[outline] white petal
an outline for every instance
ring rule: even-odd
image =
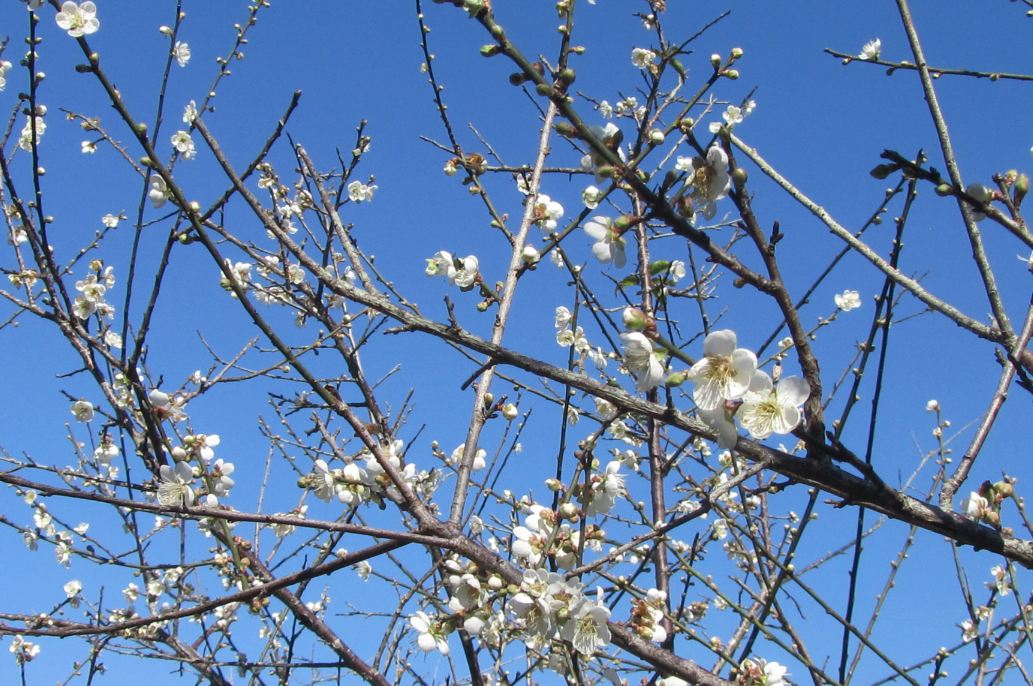
[[[810,393],[810,388],[806,381],[799,377],[794,376],[780,380],[777,389],[779,402],[785,405],[798,406],[807,400]]]
[[[710,333],[704,340],[703,352],[705,356],[730,356],[736,348],[737,338],[733,330],[719,330]]]

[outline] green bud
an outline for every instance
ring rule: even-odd
[[[950,184],[946,183],[941,183],[936,186],[935,191],[939,196],[949,196],[953,194],[953,188]]]
[[[648,317],[642,310],[636,307],[626,307],[622,314],[622,318],[625,328],[629,331],[641,331],[645,329],[648,323]]]
[[[665,386],[671,388],[676,388],[683,384],[688,378],[689,371],[681,371],[670,374],[665,381]]]
[[[614,222],[614,227],[621,233],[623,233],[629,229],[632,225],[632,217],[625,215],[620,215]]]
[[[691,132],[694,125],[694,119],[690,117],[687,117],[680,120],[678,124],[679,129],[682,133],[687,134]]]
[[[134,130],[139,134],[145,134],[147,130],[147,124],[143,122],[139,122],[134,126]]]
[[[881,180],[886,178],[898,169],[897,165],[885,164],[879,164],[870,171],[870,174],[873,178]]]
[[[732,175],[733,180],[737,187],[742,187],[747,182],[748,175],[745,169],[741,167],[737,167]]]
[[[1017,177],[1013,185],[1014,191],[1013,201],[1016,207],[1020,206],[1025,196],[1029,190],[1029,176],[1021,172]]]
[[[514,86],[519,86],[526,82],[527,78],[524,74],[520,73],[512,73],[509,77],[509,83]]]
[[[731,50],[731,58],[734,60],[741,58],[743,56],[744,52],[740,47],[736,47]]]
[[[570,68],[564,68],[559,74],[557,78],[562,84],[568,85],[574,82],[576,78],[576,75],[574,70]]]
[[[492,57],[499,54],[501,52],[501,48],[495,44],[485,44],[480,49],[480,54],[485,57]]]
[[[560,135],[567,138],[577,138],[578,134],[577,129],[570,123],[566,121],[559,121],[555,126],[555,130]]]
[[[721,64],[722,60],[721,56],[715,53],[710,56],[710,61],[715,71],[718,70]]]
[[[737,80],[740,75],[739,71],[735,69],[727,69],[721,74],[725,77],[731,80]]]
[[[551,92],[551,87],[547,84],[541,83],[536,85],[536,91],[538,95],[545,96],[549,96]]]
[[[490,33],[494,38],[499,39],[504,36],[504,31],[503,27],[499,24],[495,23],[490,28]]]

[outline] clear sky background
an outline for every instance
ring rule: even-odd
[[[445,139],[426,81],[413,2],[271,2],[205,120],[239,168],[252,158],[297,89],[304,94],[287,130],[324,169],[336,166],[334,150],[351,151],[360,119],[374,141],[359,174],[375,176],[375,200],[346,210],[363,250],[430,316],[444,318],[445,282],[424,277],[424,260],[438,250],[479,254],[483,273],[500,279],[508,259],[467,190],[440,171],[448,156],[419,138]],[[823,48],[856,53],[866,41],[879,36],[886,60],[912,59],[892,2],[672,2],[664,21],[668,36],[685,38],[728,9],[732,13],[695,42],[686,64],[701,83],[710,72],[709,54],[744,48],[738,82],[722,82],[714,92],[723,101],[738,102],[753,89],[758,108],[736,132],[848,228],[858,228],[877,206],[888,183],[868,176],[885,147],[911,157],[921,147],[944,169],[915,75],[856,62],[846,67]],[[937,397],[959,435],[954,450],[961,453],[998,380],[990,347],[973,344],[944,318],[921,314],[921,305],[905,296],[900,308],[877,439],[874,465],[891,484],[904,480],[934,443],[926,401]],[[107,146],[91,157],[79,154],[82,129],[62,117],[61,108],[100,117],[119,139],[129,140],[92,77],[74,72],[82,53],[42,9],[40,66],[48,74],[39,95],[50,111],[43,145],[48,213],[55,215],[54,242],[66,257],[100,226],[100,216],[124,210],[134,217],[142,185]],[[476,53],[488,36],[459,10],[426,2],[431,48],[450,114],[468,151],[480,149],[469,122],[509,164],[531,163],[538,132],[536,108],[521,90],[508,85],[509,64]],[[68,400],[60,391],[98,397],[83,381],[54,379],[76,366],[64,343],[50,328],[25,319],[0,331],[6,364],[0,447],[53,465],[68,464]],[[257,333],[218,285],[219,275],[199,248],[173,265],[171,294],[160,306],[150,366],[173,386],[211,362],[198,336],[227,357]],[[1022,83],[945,77],[936,82],[965,180],[989,184],[993,172],[1030,169],[1030,86]],[[429,442],[437,439],[447,451],[463,441],[471,397],[457,387],[475,368],[437,341],[395,336],[366,361],[382,374],[401,362],[404,371],[384,386],[396,408],[413,385],[418,416],[407,431],[414,460],[429,459]],[[1030,22],[1018,4],[1004,1],[915,3],[912,9],[931,65],[1031,73]],[[932,533],[921,532],[892,602],[894,620],[876,634],[900,645],[899,660],[960,640],[961,605],[949,548]],[[151,122],[168,43],[157,27],[173,22],[174,3],[97,0],[101,29],[89,40],[134,113]],[[925,187],[909,226],[902,268],[971,316],[987,318],[954,201],[937,198]],[[594,7],[579,2],[576,41],[590,48],[577,62],[576,91],[612,103],[643,85],[628,56],[654,39],[633,16],[645,3],[601,0]],[[184,104],[202,98],[216,72],[214,59],[232,46],[234,23],[246,20],[244,3],[186,1],[182,36],[194,53],[186,69],[173,68],[161,150],[166,154]],[[195,428],[224,437],[219,453],[238,464],[234,506],[253,509],[266,452],[255,421],[266,399],[243,384],[190,406]],[[113,580],[75,560],[70,570],[57,566],[49,550],[28,553],[15,533],[3,530],[0,611],[45,611],[60,599],[62,583],[80,577],[89,592],[105,581],[114,595],[130,578]],[[781,221],[785,276],[795,294],[802,292],[840,246],[826,229],[749,169],[761,223]],[[835,383],[869,325],[880,274],[852,255],[803,312],[808,325],[833,312],[832,295],[847,288],[860,290],[865,305],[822,332],[819,346],[826,386]],[[553,310],[569,300],[562,275],[545,263],[523,284],[506,344],[562,365],[567,355],[553,343]],[[1016,389],[969,484],[1009,473],[1029,482],[1029,397]],[[525,55],[554,55],[558,44],[554,2],[495,0],[496,14]],[[726,277],[713,308],[747,348],[759,345],[777,323],[771,309],[730,288]],[[1003,230],[985,225],[987,244],[1007,304],[1018,313],[1028,301],[1030,274]],[[538,492],[554,451],[558,413],[537,415],[524,442],[525,484],[514,476],[513,490]],[[203,149],[196,160],[177,164],[176,179],[204,206],[225,188]],[[55,683],[85,651],[78,644],[43,640],[43,658],[30,665],[30,683]],[[890,522],[869,543],[877,562],[863,604],[869,608],[894,551],[908,534],[904,525]],[[809,560],[848,540],[855,512],[822,509],[826,537],[814,537],[800,556]],[[27,14],[20,2],[0,5],[0,37],[11,37],[3,58],[16,63],[23,53]],[[548,178],[541,189],[576,214],[586,179]],[[164,667],[111,661],[111,684],[146,674],[155,684],[177,681]],[[503,210],[517,216],[522,199],[508,177],[489,181]],[[586,237],[565,242],[573,258],[589,263],[595,288],[606,290]],[[819,591],[846,585],[846,556],[811,579]],[[0,97],[0,112],[13,112],[26,75],[15,66]],[[996,558],[962,551],[974,586],[981,586]],[[271,492],[265,511],[287,510],[302,496],[290,478],[282,492]],[[124,263],[132,233],[119,229],[105,247],[110,261]],[[331,583],[337,611],[352,592],[369,593],[354,576]],[[0,509],[24,525],[32,515],[12,494],[2,493]],[[463,325],[483,333],[491,323],[458,297]],[[896,203],[870,241],[886,255]],[[104,527],[100,508],[72,506],[64,512]],[[557,138],[552,160],[574,166],[580,156]],[[7,652],[0,659],[0,683],[13,683],[18,671]],[[271,159],[290,170],[289,148],[281,142]],[[145,250],[158,250],[165,231],[144,235]],[[333,507],[310,500],[314,516],[334,518]],[[857,678],[865,684],[886,673],[875,664]],[[805,498],[800,488],[783,496],[787,509]],[[259,235],[251,220],[240,212],[241,232]],[[927,488],[932,471],[926,469],[914,492]],[[825,622],[810,605],[805,622]],[[357,651],[369,651],[363,635],[355,635]],[[672,240],[668,260],[684,257]],[[583,117],[602,123],[582,101]],[[817,656],[837,649],[817,644]],[[148,208],[147,220],[164,216]]]

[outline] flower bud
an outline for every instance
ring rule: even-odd
[[[665,381],[664,385],[669,388],[675,388],[683,384],[688,379],[689,373],[687,370],[670,374]]]
[[[645,329],[648,323],[648,317],[642,310],[636,307],[626,307],[622,314],[622,318],[625,328],[629,331],[641,331]]]
[[[748,175],[745,169],[741,167],[737,167],[732,174],[732,178],[737,188],[738,187],[742,187],[747,182]]]
[[[555,124],[555,129],[558,134],[566,138],[577,138],[578,134],[577,130],[570,122],[564,121],[560,121]]]
[[[1020,206],[1025,196],[1029,190],[1029,176],[1023,173],[1019,173],[1013,185],[1014,191],[1013,202],[1017,208]]]
[[[710,61],[715,71],[719,68],[722,60],[721,56],[715,53],[710,56]]]
[[[737,80],[740,75],[739,71],[735,69],[728,69],[721,73],[725,77],[731,80]]]
[[[738,59],[742,57],[745,52],[740,47],[736,47],[731,50],[731,59]]]
[[[559,509],[559,514],[561,518],[568,519],[572,521],[576,520],[578,517],[578,508],[574,503],[566,502],[561,505]]]
[[[492,57],[499,54],[501,52],[501,48],[496,44],[485,44],[480,49],[480,54],[485,57]]]
[[[519,416],[519,411],[516,405],[512,403],[506,403],[501,409],[503,415],[506,419],[511,421],[515,419]]]
[[[545,484],[550,491],[557,492],[563,490],[563,484],[558,479],[550,478],[545,480]]]
[[[994,490],[1001,498],[1010,498],[1014,493],[1014,487],[1009,481],[1000,481],[994,484]]]
[[[164,35],[168,36],[172,36],[173,32],[172,28],[166,25],[161,25],[158,30]]]
[[[648,137],[650,144],[659,145],[663,143],[665,139],[665,136],[662,130],[658,129],[653,129],[649,131]]]
[[[953,194],[953,188],[950,184],[946,183],[941,183],[936,186],[935,191],[938,195],[944,197],[949,196]]]

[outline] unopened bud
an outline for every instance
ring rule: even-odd
[[[742,57],[745,52],[740,47],[736,47],[731,50],[731,55],[732,59],[738,59]]]
[[[1023,173],[1019,173],[1013,185],[1014,191],[1013,201],[1016,207],[1019,207],[1029,190],[1029,176]]]
[[[739,71],[736,69],[728,69],[721,73],[725,77],[731,80],[737,80],[740,75]]]
[[[946,183],[941,183],[936,186],[935,191],[938,195],[945,197],[953,194],[953,188],[950,184]]]
[[[575,504],[568,502],[561,504],[559,510],[559,514],[561,518],[572,520],[572,521],[578,518],[578,508]]]
[[[496,44],[485,44],[480,49],[480,54],[485,57],[492,57],[499,54],[501,52],[501,48]]]
[[[654,145],[659,145],[663,143],[665,139],[665,136],[662,130],[658,129],[653,129],[649,131],[648,138],[650,143]]]
[[[512,420],[516,419],[519,415],[519,411],[516,405],[512,403],[506,403],[501,409],[503,416],[508,420]]]
[[[629,331],[641,331],[645,329],[648,323],[648,317],[642,310],[636,307],[626,307],[622,313],[622,317],[625,328]]]
[[[562,482],[554,478],[546,479],[545,484],[550,491],[556,492],[561,491],[563,487]]]
[[[665,386],[671,388],[675,388],[680,386],[688,379],[689,373],[688,371],[681,371],[670,374],[665,381]]]
[[[720,66],[722,59],[719,54],[713,53],[710,58],[710,61],[714,69],[717,70]]]

